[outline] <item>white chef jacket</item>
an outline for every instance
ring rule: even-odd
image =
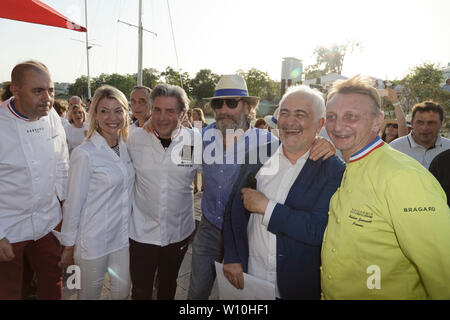
[[[69,153],[69,155],[71,154],[73,149],[79,145],[84,141],[86,134],[88,130],[88,126],[86,122],[84,122],[82,127],[80,128],[77,127],[72,124],[69,123],[68,125],[64,127],[66,134],[67,141]]]
[[[99,133],[95,132],[92,137],[73,150],[70,159],[70,164],[67,200],[64,204],[64,212],[60,240],[63,246],[75,246],[75,255],[87,260],[98,258],[125,247],[129,245],[129,219],[131,212],[131,203],[134,178],[134,170],[124,140],[119,140],[120,159]]]
[[[0,239],[5,237],[12,243],[30,240],[37,240],[45,236],[57,226],[61,219],[61,210],[59,200],[64,200],[66,195],[68,164],[68,154],[65,134],[59,116],[52,107],[48,115],[35,121],[28,121],[19,117],[10,104],[14,97],[3,102],[0,107]]]
[[[130,238],[138,242],[162,246],[182,241],[192,234],[195,229],[192,186],[195,171],[200,169],[201,163],[195,163],[192,150],[191,145],[201,149],[201,135],[196,131],[181,126],[176,131],[169,147],[165,149],[154,133],[149,133],[141,128],[137,128],[132,131],[127,144],[136,172],[132,217],[130,224]],[[183,149],[184,156],[174,162],[173,156],[179,155]]]
[[[264,216],[259,214],[251,214],[247,228],[249,245],[248,273],[258,278],[266,280],[275,284],[276,288],[276,296],[280,296],[277,285],[276,260],[276,235],[268,231],[267,228],[274,209],[277,203],[284,204],[288,194],[309,156],[309,151],[297,160],[296,164],[292,164],[285,156],[282,150],[284,146],[280,146],[274,154],[269,158],[258,172],[256,176],[257,182],[257,190],[263,193],[269,200]],[[278,171],[274,175],[261,174],[262,169],[267,170],[274,167],[274,161],[278,161]]]

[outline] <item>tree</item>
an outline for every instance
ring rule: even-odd
[[[305,79],[311,79],[325,75],[331,73],[336,73],[340,75],[342,72],[345,57],[348,52],[353,53],[356,48],[363,48],[359,42],[352,42],[348,41],[347,43],[340,45],[334,45],[328,48],[324,47],[318,47],[312,52],[315,56],[316,62],[314,65],[309,66],[305,68]]]
[[[88,87],[87,78],[86,76],[81,76],[75,80],[75,83],[69,85],[68,89],[69,95],[74,96],[74,95],[78,96],[83,97],[87,96]]]
[[[157,70],[153,68],[144,68],[142,74],[143,72],[142,80],[143,78],[143,85],[148,87],[150,88],[154,88],[157,84],[161,82],[160,77],[161,79],[161,73]],[[136,78],[137,80],[137,76],[136,74]]]
[[[215,89],[215,87],[220,78],[220,76],[214,73],[209,69],[201,69],[190,82],[190,86],[192,89],[192,98],[197,101],[202,101],[200,100],[204,98],[213,96]]]
[[[424,64],[414,67],[406,77],[400,81],[400,84],[404,86],[404,98],[408,106],[412,107],[414,104],[428,100],[432,100],[441,104],[444,109],[444,113],[447,119],[447,128],[450,128],[450,93],[442,89],[440,86],[443,76],[441,68],[437,65],[425,63]]]
[[[176,85],[181,87],[184,89],[188,96],[191,96],[192,91],[191,88],[191,80],[188,73],[187,72],[181,73],[168,66],[165,71],[161,73],[161,76],[164,77],[166,83],[169,84]]]
[[[280,84],[269,77],[268,73],[259,70],[255,68],[253,68],[246,72],[242,70],[238,70],[237,73],[241,75],[245,80],[247,84],[248,92],[249,96],[257,96],[265,100],[274,101],[280,98]]]

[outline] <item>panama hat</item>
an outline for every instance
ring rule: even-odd
[[[231,75],[222,75],[218,83],[217,83],[213,97],[204,98],[209,101],[213,99],[239,98],[245,98],[251,104],[255,105],[259,102],[259,97],[253,96],[249,96],[247,86],[244,78],[237,74]]]
[[[264,118],[264,119],[269,126],[270,127],[273,129],[276,129],[278,125],[278,119],[280,111],[280,110],[279,106],[274,112],[273,115],[266,115]]]

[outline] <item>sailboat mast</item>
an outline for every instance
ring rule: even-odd
[[[143,40],[143,36],[142,15],[142,0],[139,0],[139,17],[138,38],[138,67],[137,80],[137,84],[141,87],[143,82],[142,77],[142,58],[143,44],[142,46]]]
[[[89,58],[89,50],[90,48],[88,42],[88,25],[87,6],[87,0],[85,0],[85,16],[86,34],[86,45],[87,63],[87,73],[88,91],[88,99],[91,99],[91,82],[90,77]]]

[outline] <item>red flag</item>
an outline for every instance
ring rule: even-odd
[[[52,8],[38,0],[0,0],[0,18],[3,18],[28,22],[69,29],[81,32],[87,32],[86,28],[79,25],[70,20]]]

